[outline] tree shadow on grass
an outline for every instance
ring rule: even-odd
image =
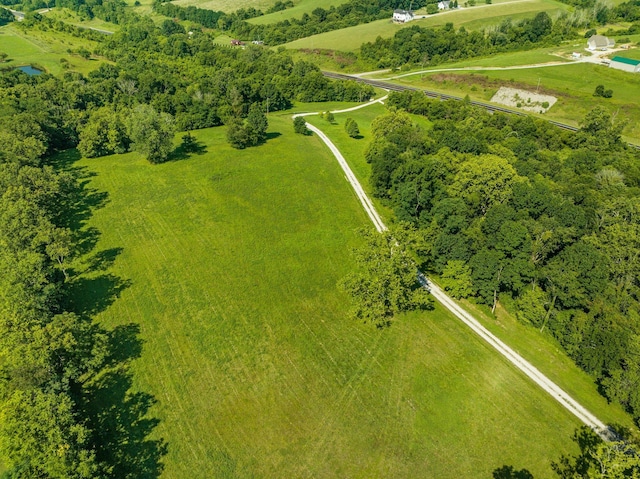
[[[85,321],[94,323],[94,336],[96,351],[101,350],[101,362],[83,384],[78,393],[82,413],[91,432],[97,460],[103,471],[102,477],[117,479],[157,479],[165,468],[161,460],[167,453],[167,443],[161,438],[149,439],[160,420],[149,415],[150,408],[158,401],[151,395],[133,388],[133,378],[130,368],[131,362],[141,356],[143,346],[138,325],[134,323],[118,326],[109,332],[94,321],[95,316],[113,304],[125,289],[131,286],[131,281],[113,275],[109,270],[123,249],[119,247],[94,252],[101,232],[86,225],[94,211],[108,203],[108,194],[90,187],[90,178],[95,174],[74,164],[80,157],[75,149],[55,157],[57,170],[70,174],[65,186],[66,194],[59,210],[67,212],[60,224],[71,229],[75,236],[77,254],[81,259],[82,271],[75,271],[70,280],[64,283],[61,303],[65,310],[74,312]]]
[[[126,325],[112,332],[109,339],[117,341],[111,347],[110,365],[106,366],[92,381],[85,385],[85,409],[88,413],[88,424],[93,434],[93,441],[96,446],[96,459],[101,463],[107,465],[108,477],[123,479],[154,479],[160,476],[164,468],[162,461],[168,450],[167,443],[163,438],[153,439],[148,438],[160,422],[158,418],[149,417],[149,409],[158,402],[151,394],[132,390],[133,381],[129,366],[130,360],[140,355],[141,346],[136,325]]]
[[[121,293],[131,285],[130,280],[124,280],[112,274],[108,273],[92,277],[75,277],[66,284],[63,304],[68,310],[72,310],[81,317],[92,317],[105,310],[119,298]]]
[[[97,175],[86,167],[75,165],[82,155],[75,149],[71,149],[57,154],[50,161],[51,165],[57,170],[65,173],[69,176],[63,185],[63,199],[57,210],[64,212],[64,217],[59,218],[58,224],[69,228],[74,231],[80,231],[95,210],[104,207],[108,202],[108,193],[90,187],[91,178]]]
[[[534,476],[526,469],[516,470],[513,466],[505,465],[501,467],[494,470],[492,474],[493,479],[534,479]]]
[[[267,132],[266,135],[265,140],[267,141],[272,140],[281,136],[283,135],[279,132]]]
[[[208,152],[207,151],[206,147],[194,137],[188,134],[183,136],[183,142],[171,152],[165,162],[168,162],[184,160],[189,158],[193,155],[202,155]]]

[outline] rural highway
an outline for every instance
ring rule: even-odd
[[[483,326],[470,314],[461,307],[439,287],[419,272],[419,279],[422,285],[446,308],[512,364],[557,401],[566,409],[605,440],[609,441],[617,439],[616,433],[531,364]],[[325,143],[337,160],[366,212],[379,233],[388,229],[342,154],[329,138],[318,128],[306,122],[307,128],[313,132]],[[385,97],[353,108],[333,111],[334,114],[366,107],[374,103],[383,101]],[[315,115],[318,113],[301,113],[293,117]]]
[[[400,85],[383,81],[368,79],[356,76],[325,71],[321,71],[323,75],[329,78],[341,80],[351,80],[363,83],[389,91],[419,91],[431,98],[437,98],[443,100],[463,100],[463,98],[455,96],[409,86]],[[500,112],[522,116],[526,115],[526,113],[487,103],[471,100],[470,103],[483,108],[490,112]],[[547,122],[566,130],[577,131],[577,127],[552,120],[546,120]],[[627,143],[628,146],[640,150],[640,146],[632,143]]]

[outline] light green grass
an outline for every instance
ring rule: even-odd
[[[199,8],[208,9],[216,11],[222,11],[226,13],[231,13],[241,8],[253,7],[264,11],[274,4],[276,0],[177,0],[173,2],[177,5],[184,6],[194,5]],[[150,3],[152,3],[151,0],[144,0]]]
[[[120,26],[100,19],[96,17],[90,20],[81,19],[78,14],[69,9],[56,7],[49,10],[45,15],[48,17],[83,28],[89,28],[107,31],[111,32],[115,32],[119,30]]]
[[[64,33],[51,31],[30,30],[26,33],[11,24],[0,28],[0,51],[8,53],[8,61],[1,65],[6,66],[19,66],[33,64],[53,74],[59,74],[64,71],[59,60],[63,58],[68,60],[70,66],[69,70],[85,74],[99,67],[103,60],[94,58],[87,60],[79,56],[67,53],[67,49],[76,49],[83,46],[91,51],[95,48],[96,43],[85,39],[80,39]]]
[[[602,420],[610,424],[619,424],[635,429],[631,419],[619,406],[610,404],[599,394],[592,378],[574,364],[552,337],[542,334],[536,329],[522,324],[501,307],[497,311],[497,317],[490,314],[488,308],[479,306],[466,301],[461,301],[462,306],[471,311],[481,323],[529,361]],[[378,104],[357,111],[335,114],[335,122],[331,124],[318,117],[306,117],[309,122],[322,129],[338,147],[365,188],[370,191],[368,179],[370,175],[370,167],[364,159],[364,152],[371,139],[371,123],[378,115],[386,113],[386,109]],[[362,135],[361,139],[351,139],[345,132],[344,123],[349,116],[357,122]],[[421,116],[411,115],[414,122],[427,130],[430,126],[428,120]],[[390,210],[383,208],[381,212],[385,218],[391,218]]]
[[[441,26],[449,22],[454,23],[455,27],[477,28],[500,23],[501,19],[520,14],[531,16],[541,11],[546,11],[552,14],[559,10],[567,10],[567,6],[554,0],[525,0],[511,3],[484,5],[440,13],[404,24],[396,24],[390,20],[380,20],[352,27],[311,36],[285,44],[285,47],[293,49],[308,48],[321,48],[345,51],[356,51],[362,43],[375,41],[378,36],[385,38],[393,36],[399,29],[415,25],[426,27]]]
[[[335,161],[316,136],[293,135],[291,118],[271,116],[271,131],[282,133],[261,147],[235,152],[224,143],[224,128],[194,132],[208,152],[185,160],[152,166],[134,154],[79,161],[75,164],[93,175],[88,186],[109,193],[109,200],[86,224],[103,232],[95,251],[124,248],[107,272],[132,283],[97,319],[108,328],[132,322],[140,324],[143,354],[134,364],[135,388],[152,393],[158,401],[151,413],[161,420],[155,434],[168,440],[169,452],[163,478],[207,477],[435,477],[487,478],[494,469],[506,464],[528,469],[537,477],[551,477],[550,461],[576,448],[568,439],[579,422],[443,310],[404,316],[386,331],[354,323],[347,318],[348,299],[336,289],[336,282],[354,266],[347,250],[359,242],[353,228],[371,226]],[[96,293],[89,285],[77,301],[89,301]]]
[[[446,73],[444,80],[441,74],[429,74],[407,77],[397,81],[417,86],[461,96],[469,94],[472,99],[487,101],[491,98],[500,85],[513,86],[512,80],[520,87],[534,91],[537,87],[539,80],[542,90],[559,98],[557,102],[543,117],[574,125],[578,124],[590,110],[596,106],[602,106],[613,114],[617,112],[617,120],[629,122],[623,132],[626,139],[636,143],[640,142],[640,105],[637,100],[640,96],[640,75],[612,69],[603,65],[585,64],[569,64],[561,66],[526,69],[495,71],[487,70],[470,74],[459,72]],[[596,86],[601,84],[614,91],[612,99],[605,99],[593,96]],[[487,84],[484,77],[497,82]]]
[[[304,13],[306,13],[310,15],[313,10],[319,7],[327,10],[332,6],[337,6],[347,2],[349,0],[301,0],[293,6],[295,7],[265,15],[248,20],[249,23],[258,24],[267,24],[279,22],[288,19],[297,18],[301,18]]]
[[[396,72],[387,72],[377,75],[376,78],[387,79],[393,79],[394,76],[408,74],[414,71],[416,75],[420,75],[430,71],[447,71],[452,69],[481,67],[498,68],[517,66],[540,64],[554,62],[570,62],[567,58],[563,57],[564,51],[556,47],[552,48],[544,48],[526,51],[502,53],[480,58],[468,59],[461,61],[430,66],[425,66],[424,68],[402,69]]]
[[[640,60],[640,49],[636,48],[629,48],[631,49],[621,51],[616,53],[609,56],[611,58],[615,56],[619,56],[632,59],[639,60]]]

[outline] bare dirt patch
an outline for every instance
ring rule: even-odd
[[[429,76],[429,80],[435,83],[449,83],[461,85],[469,85],[479,87],[485,89],[498,89],[506,84],[512,88],[525,90],[531,88],[531,84],[512,80],[492,79],[485,75],[474,73],[469,74],[449,73],[434,74]],[[562,92],[540,86],[537,93],[555,96],[556,98],[561,97],[571,97],[571,95],[565,92]]]
[[[556,97],[552,96],[520,89],[505,87],[501,87],[494,95],[491,99],[492,102],[518,108],[524,110],[539,113],[545,113],[557,101]]]

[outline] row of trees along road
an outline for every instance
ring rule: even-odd
[[[419,93],[392,93],[387,102],[391,112],[375,119],[366,157],[372,168],[370,181],[376,195],[393,207],[399,220],[411,223],[421,234],[420,261],[422,268],[441,276],[445,288],[458,297],[470,296],[494,309],[499,301],[521,321],[553,335],[580,367],[593,375],[606,398],[620,403],[640,420],[640,282],[640,154],[620,141],[621,126],[600,108],[588,113],[577,133],[565,131],[533,117],[491,114],[466,102],[430,100]],[[433,124],[428,132],[413,124],[406,111],[426,116]]]

